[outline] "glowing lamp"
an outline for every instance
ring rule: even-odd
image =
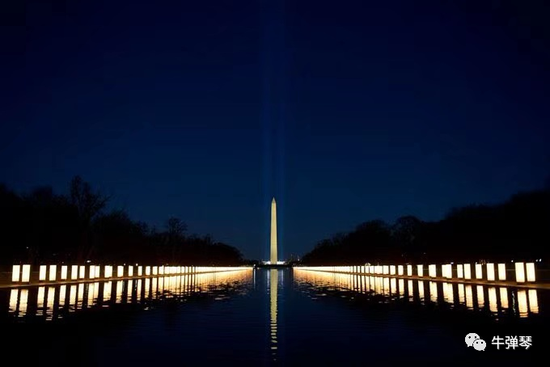
[[[19,265],[13,265],[12,270],[12,282],[19,282],[21,277],[21,266]]]
[[[502,281],[505,281],[506,279],[506,265],[502,263],[500,264],[498,264],[498,279]]]
[[[471,279],[471,264],[464,264],[464,278],[467,279]]]
[[[44,281],[46,280],[47,266],[45,265],[41,265],[39,268],[39,279],[40,281]]]
[[[535,282],[536,280],[535,268],[535,264],[531,262],[532,263],[527,263],[525,264],[526,268],[526,272],[527,282]]]
[[[522,262],[516,262],[515,264],[516,280],[518,283],[522,283],[525,282],[525,270],[524,263]]]
[[[22,273],[21,282],[28,282],[30,281],[31,269],[31,265],[27,264],[26,264],[22,266]]]
[[[104,277],[107,278],[111,278],[113,275],[113,267],[110,265],[106,265],[104,269]]]
[[[487,263],[486,266],[487,276],[487,280],[490,281],[494,281],[495,279],[495,268],[493,263]]]
[[[72,267],[71,265],[71,280],[75,280],[78,279],[78,267],[77,265],[73,265]]]
[[[476,279],[483,279],[482,268],[482,264],[475,263],[475,273]]]
[[[49,281],[54,281],[56,280],[57,270],[57,266],[55,265],[50,265],[49,268]]]
[[[453,277],[452,264],[446,264],[445,267],[445,272],[444,276],[449,279],[451,279]]]

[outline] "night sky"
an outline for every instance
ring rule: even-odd
[[[125,208],[132,218],[161,226],[170,215],[182,218],[193,233],[206,234],[239,248],[247,258],[268,258],[269,207],[272,195],[278,200],[280,254],[305,254],[318,240],[340,231],[347,231],[363,221],[380,218],[389,222],[408,213],[425,220],[440,220],[451,207],[475,203],[496,203],[518,191],[540,188],[550,173],[550,55],[549,6],[540,1],[286,1],[170,1],[3,1],[1,67],[0,181],[22,193],[40,185],[52,185],[57,193],[66,193],[70,179],[77,174],[113,198],[110,208]]]

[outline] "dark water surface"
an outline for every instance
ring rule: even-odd
[[[409,365],[513,366],[530,365],[541,356],[547,365],[550,348],[549,337],[550,291],[387,278],[325,273],[300,270],[267,270],[263,269],[185,276],[175,276],[0,290],[1,365],[80,366],[222,365],[359,366],[374,364],[378,366]],[[466,346],[465,335],[476,332],[487,344],[484,352]],[[503,344],[497,349],[491,339],[501,336]],[[518,345],[514,348],[513,337],[517,337]]]

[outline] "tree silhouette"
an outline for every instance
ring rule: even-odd
[[[319,241],[315,248],[302,257],[302,263],[314,265],[346,265],[383,262],[396,264],[412,262],[423,263],[447,263],[453,261],[509,261],[513,259],[528,261],[549,257],[550,251],[546,245],[550,240],[550,190],[545,189],[527,192],[521,192],[511,196],[506,202],[494,205],[475,204],[453,209],[440,221],[425,222],[411,215],[400,217],[390,228],[381,220],[368,221],[357,226],[353,231]]]
[[[99,215],[109,201],[109,197],[104,196],[99,192],[93,192],[89,183],[84,181],[80,176],[75,176],[70,183],[70,199],[71,203],[76,209],[79,221],[80,243],[77,258],[78,261],[83,261],[91,256],[94,249],[90,236],[91,223],[94,218]]]
[[[28,194],[19,195],[0,183],[0,232],[6,239],[0,247],[0,263],[4,265],[22,262],[41,263],[83,263],[86,259],[98,263],[128,263],[190,265],[239,265],[244,261],[238,249],[216,241],[210,236],[186,235],[187,225],[178,218],[169,218],[163,232],[142,222],[132,220],[124,210],[116,209],[105,212],[109,198],[96,191],[80,177],[76,176],[71,182],[68,195],[57,195],[50,186],[37,187]]]

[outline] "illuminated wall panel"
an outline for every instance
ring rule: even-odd
[[[61,266],[61,270],[60,279],[63,280],[67,280],[68,276],[68,267],[67,265],[63,265]]]

